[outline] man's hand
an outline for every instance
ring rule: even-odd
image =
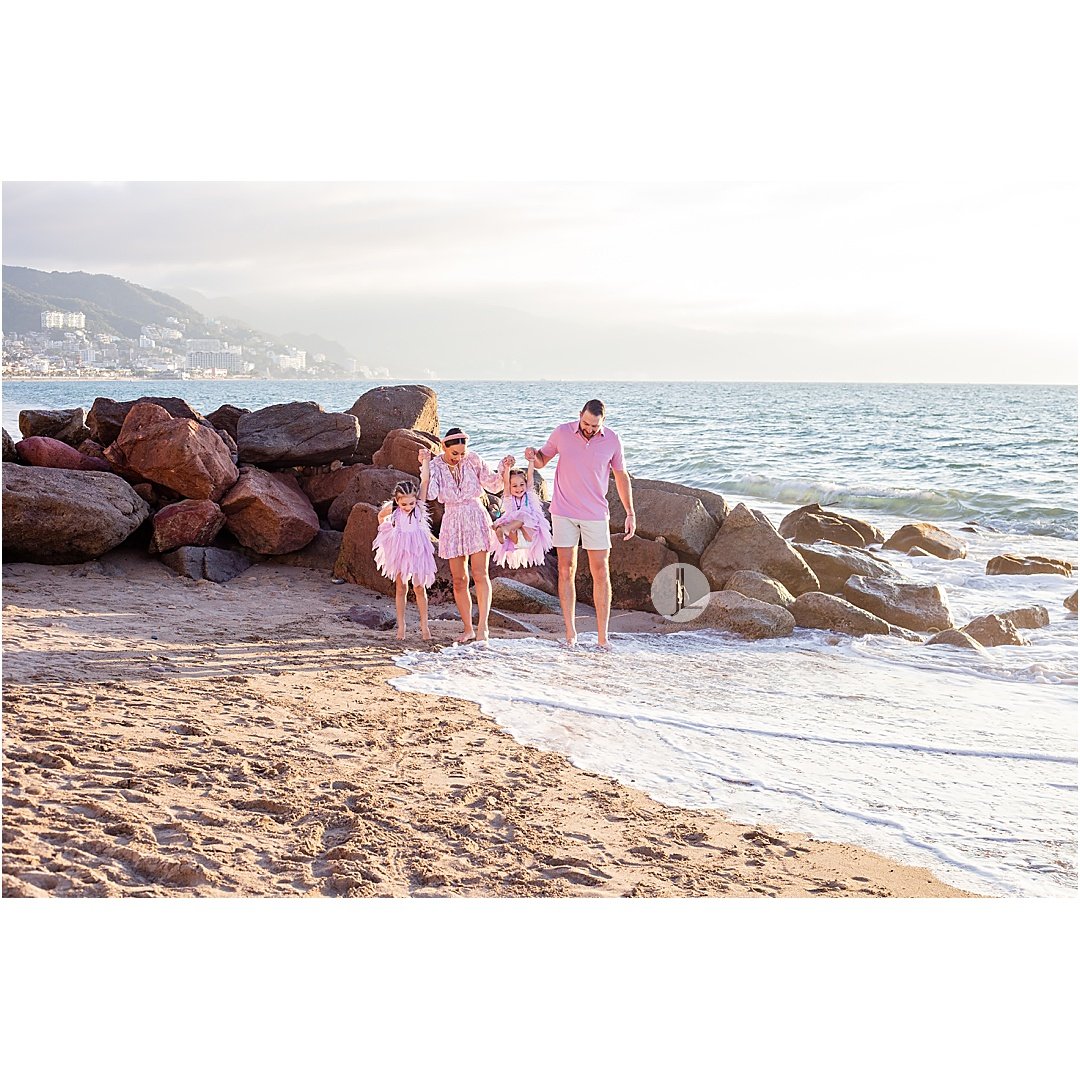
[[[631,509],[626,515],[623,540],[628,540],[634,536],[636,532],[636,513]]]

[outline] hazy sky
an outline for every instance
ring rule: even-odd
[[[215,307],[269,331],[315,333],[338,340],[363,361],[400,377],[495,377],[508,373],[553,377],[697,378],[900,381],[1074,382],[1076,377],[1077,188],[1069,185],[678,183],[140,183],[5,183],[3,187],[3,259],[6,264],[113,274],[164,291],[196,290]]]

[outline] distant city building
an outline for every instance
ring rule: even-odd
[[[301,351],[294,354],[283,354],[276,357],[277,364],[284,370],[292,369],[293,370],[306,370],[306,353]]]
[[[98,354],[96,350],[92,348],[85,348],[78,351],[79,362],[83,366],[90,367],[94,366],[98,358]]]
[[[41,311],[41,329],[47,329],[66,328],[85,329],[85,314],[81,312],[69,312],[53,310]]]
[[[156,343],[154,339],[144,334],[139,337],[139,348],[144,349],[152,349],[156,347]]]
[[[224,345],[218,340],[210,339],[206,341],[189,341],[186,356],[186,369],[190,371],[212,369],[232,373],[243,373],[245,369],[241,346]],[[213,345],[217,348],[206,348],[201,346]]]

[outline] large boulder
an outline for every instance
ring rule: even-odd
[[[987,564],[986,575],[1024,575],[1053,574],[1069,577],[1073,574],[1074,566],[1069,562],[1049,557],[1039,556],[1026,556],[1011,554],[1003,554],[990,559]]]
[[[506,577],[493,577],[492,582],[492,605],[502,610],[526,614],[561,614],[561,606],[557,597],[514,579]]]
[[[671,482],[631,477],[632,487],[640,532],[644,518],[641,499],[648,492],[665,492],[680,495],[700,503],[718,527],[723,524],[729,509],[723,497],[706,489],[696,488]],[[611,528],[619,534],[623,531],[625,523],[625,513],[612,475],[609,479],[607,494]],[[657,535],[667,535],[661,531]]]
[[[788,608],[795,619],[796,625],[804,628],[826,630],[856,636],[872,634],[889,635],[892,630],[888,622],[840,598],[821,592],[809,592],[799,595]]]
[[[662,568],[679,561],[678,555],[671,549],[655,541],[636,536],[627,541],[614,536],[609,557],[611,584],[611,603],[614,608],[655,612],[651,594],[653,580]],[[586,603],[592,604],[593,586],[587,551],[581,548],[578,552],[576,582],[577,596]]]
[[[806,513],[801,516],[795,528],[794,540],[801,544],[812,544],[822,540],[849,547],[860,548],[865,546],[863,536],[850,525],[843,521],[826,514],[821,515]]]
[[[122,543],[146,520],[150,509],[125,480],[110,473],[44,468],[5,463],[3,467],[3,556],[5,560],[53,564],[80,562],[96,558]]]
[[[926,641],[924,645],[950,645],[971,650],[980,653],[986,653],[984,647],[967,633],[961,630],[953,628],[938,633]]]
[[[552,596],[558,596],[558,559],[556,550],[552,549],[548,553],[544,563],[534,566],[528,566],[515,568],[498,566],[495,562],[491,562],[489,571],[492,580],[505,579],[520,583]],[[580,551],[578,557],[584,557]]]
[[[127,413],[119,435],[105,450],[105,457],[119,469],[166,488],[186,498],[219,501],[237,480],[238,471],[224,442],[213,428],[190,419],[172,417],[165,409],[153,403],[134,404]]]
[[[633,493],[638,535],[649,540],[664,538],[669,546],[696,563],[716,534],[720,525],[696,496],[687,493],[656,486],[647,481],[633,482]],[[625,513],[612,479],[608,495],[611,528],[619,534],[623,531],[625,524]]]
[[[1031,605],[995,613],[1002,619],[1010,622],[1019,629],[1037,629],[1049,625],[1050,618],[1048,609],[1041,605]]]
[[[700,568],[714,590],[725,588],[728,580],[736,571],[754,570],[781,583],[794,595],[819,589],[818,579],[799,553],[779,534],[765,515],[740,503],[730,510],[724,522],[700,559]]]
[[[285,466],[327,464],[333,461],[351,458],[356,452],[360,429],[356,417],[348,413],[328,413],[317,403],[309,401],[274,405],[238,416],[235,438],[239,459],[244,464]]]
[[[755,571],[738,571],[727,580],[726,591],[734,591],[762,602],[788,608],[794,600],[793,596],[782,584]]]
[[[421,449],[428,449],[433,455],[441,452],[440,440],[427,432],[401,428],[388,432],[380,448],[372,457],[372,464],[377,467],[393,469],[419,477],[420,469],[418,454]]]
[[[223,583],[237,576],[252,565],[252,559],[241,553],[215,547],[185,546],[160,556],[161,562],[177,574],[197,580],[205,579],[217,583]]]
[[[1019,631],[1014,623],[996,614],[989,614],[972,620],[959,629],[987,648],[1003,645],[1026,645],[1031,644]]]
[[[425,432],[435,436],[439,436],[439,419],[436,393],[429,386],[407,385],[377,387],[365,393],[347,410],[359,420],[361,430],[357,454],[360,459],[369,461],[380,448],[389,432],[402,428]]]
[[[925,522],[904,525],[895,531],[883,545],[884,549],[913,554],[923,553],[947,560],[966,558],[967,550],[966,543],[941,528]]]
[[[762,602],[733,591],[715,591],[709,594],[708,602],[700,615],[685,625],[686,629],[695,630],[710,628],[723,630],[751,639],[773,638],[791,636],[795,626],[795,619],[786,608]]]
[[[301,488],[308,497],[317,513],[323,516],[327,514],[334,500],[346,490],[351,479],[372,466],[359,464],[335,468],[324,466],[312,467],[297,472],[296,477]]]
[[[95,400],[86,418],[86,423],[92,438],[104,447],[114,442],[119,435],[128,414],[135,405],[149,403],[164,409],[173,418],[192,420],[198,423],[204,423],[203,417],[189,406],[183,399],[175,397],[162,397],[145,396],[129,401],[119,402],[108,398],[100,397]]]
[[[25,438],[40,436],[54,439],[73,447],[78,447],[81,442],[90,437],[90,433],[85,423],[85,414],[82,407],[56,410],[32,409],[22,410],[19,415],[19,430]]]
[[[855,576],[848,579],[841,589],[842,597],[856,606],[900,627],[919,632],[936,632],[953,627],[954,623],[944,590],[938,585],[921,585]]]
[[[889,563],[869,552],[854,550],[850,547],[822,540],[812,545],[794,544],[795,548],[813,571],[819,580],[820,591],[836,595],[850,576],[858,576],[882,580],[901,580],[900,575]]]
[[[815,502],[800,507],[786,515],[782,520],[778,528],[780,535],[789,540],[797,540],[801,543],[813,543],[820,539],[838,543],[845,543],[826,534],[825,524],[830,523],[834,526],[842,526],[844,530],[838,530],[839,535],[850,536],[849,530],[857,534],[862,542],[851,546],[865,546],[882,543],[885,538],[883,533],[870,523],[823,507]],[[812,529],[804,531],[803,535],[810,535],[819,528],[823,531],[816,539],[803,539],[798,535],[800,523],[804,517],[815,519],[822,524],[815,524]]]
[[[372,546],[378,527],[378,507],[368,503],[356,502],[350,511],[333,571],[335,577],[389,596],[396,593],[395,583],[380,572],[374,562]]]
[[[107,461],[85,455],[67,443],[45,436],[33,436],[22,439],[16,446],[19,460],[29,465],[47,468],[59,468],[83,471],[111,471]]]
[[[299,550],[313,541],[320,530],[319,519],[310,502],[291,473],[272,473],[249,466],[244,466],[236,483],[221,501],[221,507],[226,516],[229,530],[244,546],[264,555],[279,555]]]
[[[149,549],[151,553],[163,553],[187,546],[205,547],[211,545],[225,523],[226,517],[217,504],[209,500],[192,500],[188,499],[168,505],[155,514],[152,523],[152,534]]]
[[[336,563],[344,534],[340,531],[320,529],[316,537],[306,546],[294,552],[270,557],[272,561],[277,564],[332,571]]]
[[[2,461],[17,461],[17,455],[14,442],[5,427],[2,431]]]
[[[237,424],[240,417],[248,414],[250,410],[229,404],[223,404],[217,409],[210,413],[206,414],[205,418],[216,430],[227,432],[235,444],[237,436]]]
[[[361,502],[378,506],[391,498],[393,490],[399,482],[408,480],[416,483],[417,477],[394,469],[382,469],[370,467],[357,471],[350,470],[351,474],[342,492],[332,502],[327,513],[327,519],[332,529],[344,529],[354,505]],[[435,504],[428,503],[433,508]]]

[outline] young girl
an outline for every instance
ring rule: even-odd
[[[502,513],[495,523],[495,530],[499,543],[493,559],[498,565],[511,568],[539,565],[545,561],[546,553],[553,547],[550,526],[533,486],[534,466],[530,460],[527,470],[511,469],[513,457],[504,460]]]
[[[429,640],[427,587],[434,583],[436,572],[429,509],[419,497],[418,485],[413,481],[402,481],[394,488],[392,499],[381,507],[378,514],[379,527],[372,544],[377,569],[396,583],[397,640],[404,640],[406,625],[405,611],[409,584],[411,579],[418,610],[422,640]]]
[[[442,454],[434,458],[426,448],[419,451],[421,470],[421,499],[437,499],[444,503],[445,511],[440,528],[438,554],[450,562],[455,601],[464,627],[455,641],[461,644],[473,640],[486,641],[489,633],[488,622],[491,603],[491,589],[488,564],[491,553],[498,544],[489,515],[481,499],[484,490],[496,493],[502,489],[503,481],[475,452],[467,450],[469,436],[458,427],[448,429],[442,443]],[[476,584],[478,622],[474,631],[469,586],[470,569]],[[505,458],[500,464],[500,472],[507,462]]]

